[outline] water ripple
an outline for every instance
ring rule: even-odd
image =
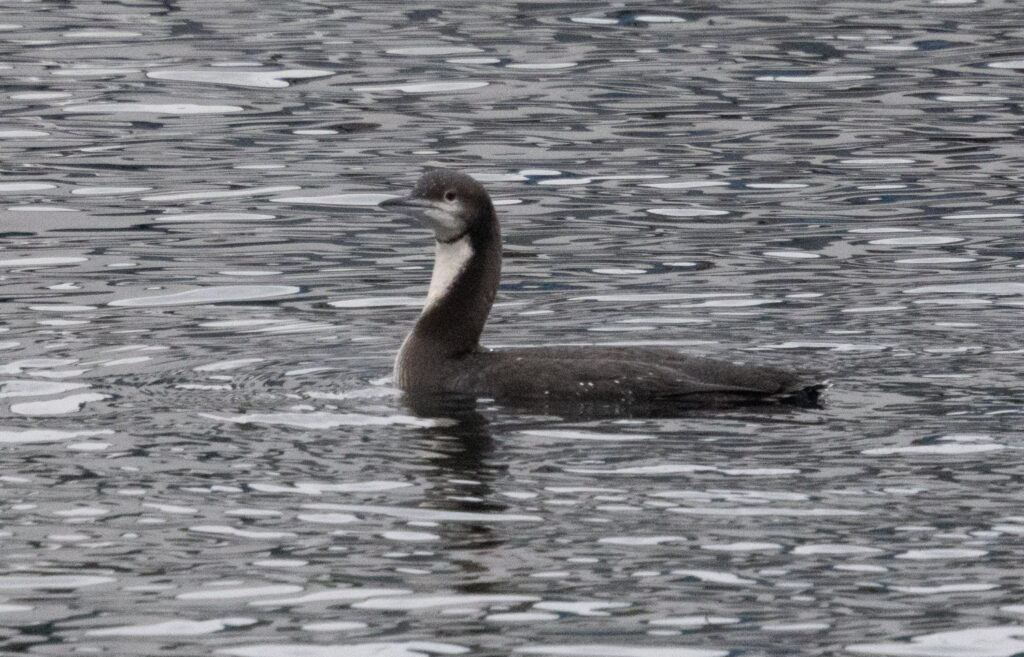
[[[78,3],[26,3],[0,23],[5,42],[4,178],[0,183],[0,458],[3,651],[41,653],[431,656],[449,654],[665,656],[799,654],[1013,655],[1021,651],[1019,482],[1022,272],[1019,101],[1024,61],[1005,5],[981,2],[724,4],[602,7],[552,3],[428,5],[385,2],[350,6],[302,1],[247,6],[120,3],[113,12]],[[408,192],[425,167],[459,167],[484,182],[494,197],[504,236],[503,275],[484,345],[653,345],[736,361],[778,364],[833,380],[825,408],[695,410],[647,418],[573,408],[517,410],[484,399],[473,408],[416,409],[390,386],[391,359],[422,305],[433,257],[429,230],[376,206]]]

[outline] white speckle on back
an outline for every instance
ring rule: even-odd
[[[431,306],[446,294],[458,276],[466,267],[474,254],[469,237],[467,236],[451,244],[440,242],[436,242],[435,262],[425,307]]]

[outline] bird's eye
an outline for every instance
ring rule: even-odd
[[[449,202],[451,202],[455,200],[456,199],[456,195],[455,191],[451,190],[447,190],[444,195],[444,199]]]

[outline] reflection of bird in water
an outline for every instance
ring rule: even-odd
[[[412,404],[413,410],[419,415],[455,420],[451,426],[425,428],[402,440],[411,441],[414,453],[423,455],[423,463],[414,465],[427,468],[423,475],[425,479],[424,502],[428,508],[476,514],[502,514],[508,510],[508,506],[497,501],[492,482],[504,472],[504,467],[493,461],[494,444],[486,418],[475,410],[475,399],[461,398],[431,398],[429,404]],[[508,539],[503,533],[495,533],[494,525],[482,519],[478,522],[469,520],[445,523],[438,529],[449,549],[474,549],[498,547]]]

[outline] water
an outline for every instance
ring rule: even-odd
[[[6,655],[557,655],[640,657],[735,655],[1012,655],[1024,652],[1020,316],[1022,311],[1021,93],[1024,35],[1014,2],[890,2],[624,6],[573,3],[447,4],[439,9],[384,2],[362,10],[305,2],[238,6],[220,3],[21,3],[3,12],[0,210],[2,305],[0,380],[0,644]],[[661,418],[559,416],[482,404],[469,418],[423,417],[408,409],[388,383],[391,359],[425,294],[431,256],[427,232],[374,206],[406,190],[431,163],[458,167],[484,180],[496,199],[506,234],[505,274],[486,344],[652,344],[821,372],[836,383],[824,410],[694,412]]]

